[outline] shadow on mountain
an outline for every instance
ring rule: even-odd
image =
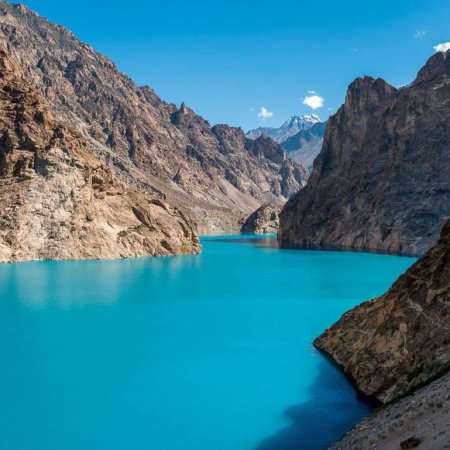
[[[341,373],[339,368],[326,357],[321,355],[319,374],[311,386],[308,400],[300,404],[291,406],[285,411],[285,415],[291,423],[271,436],[263,440],[256,446],[254,450],[318,450],[325,449],[327,445],[338,440],[356,423],[371,412],[378,403],[358,393],[349,379]]]

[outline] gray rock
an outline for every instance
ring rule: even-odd
[[[259,234],[276,233],[279,227],[279,215],[281,208],[270,204],[265,204],[249,216],[243,225],[241,231],[243,232]]]

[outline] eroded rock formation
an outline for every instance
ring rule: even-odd
[[[239,221],[265,202],[281,204],[305,184],[307,174],[303,167],[290,160],[279,146],[268,140],[259,141],[261,151],[253,152],[253,143],[245,137],[242,130],[224,125],[212,127],[184,104],[179,107],[164,102],[148,87],[139,87],[124,74],[119,73],[112,62],[81,42],[64,27],[52,24],[23,6],[9,4],[0,0],[0,36],[5,42],[7,51],[15,55],[30,82],[43,94],[56,117],[96,144],[93,148],[97,157],[111,164],[127,182],[138,186],[190,213],[198,222],[202,232],[217,231],[230,226],[239,229]]]
[[[368,77],[358,78],[350,85],[344,105],[329,119],[322,149],[314,164],[313,172],[306,187],[288,201],[281,213],[279,240],[283,246],[344,248],[374,250],[406,254],[422,255],[436,240],[442,226],[450,214],[450,52],[433,55],[410,86],[398,89],[381,80]]]
[[[439,241],[417,262],[398,279],[387,293],[376,299],[362,304],[348,312],[337,322],[316,339],[315,345],[332,356],[355,381],[358,388],[367,395],[374,396],[383,402],[388,402],[408,393],[444,373],[450,369],[450,220],[444,227]]]
[[[9,262],[48,259],[112,258],[151,255],[165,255],[198,252],[200,248],[194,224],[179,211],[153,196],[130,186],[118,179],[113,169],[95,157],[95,143],[74,128],[63,123],[55,117],[41,93],[29,83],[19,63],[0,47],[0,262]]]

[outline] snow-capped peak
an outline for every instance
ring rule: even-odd
[[[292,128],[294,127],[299,129],[297,130],[307,129],[311,127],[315,124],[321,122],[321,120],[319,116],[315,114],[309,115],[295,115],[289,118],[280,128]]]

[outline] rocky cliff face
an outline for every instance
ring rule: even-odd
[[[82,43],[63,27],[52,24],[21,5],[10,5],[0,0],[0,36],[5,42],[7,51],[16,56],[27,77],[46,99],[54,115],[93,142],[96,156],[112,165],[126,180],[190,212],[199,221],[203,231],[208,228],[219,228],[223,220],[235,217],[237,221],[243,213],[249,213],[265,202],[280,203],[303,186],[306,177],[304,169],[287,158],[281,149],[277,158],[268,158],[266,150],[257,155],[249,150],[243,131],[223,125],[211,128],[208,123],[183,104],[180,108],[164,102],[148,87],[137,87],[126,75],[119,73],[111,61],[95,52],[91,47]]]
[[[361,249],[420,255],[436,241],[441,227],[450,213],[450,52],[434,54],[411,85],[397,90],[382,80],[368,77],[359,78],[350,85],[344,105],[329,120],[322,149],[314,164],[314,169],[307,186],[289,201],[281,213],[279,239],[283,246],[317,246]]]
[[[0,262],[9,262],[45,259],[112,258],[151,255],[165,255],[198,252],[200,248],[193,223],[177,210],[149,194],[127,185],[116,177],[112,169],[95,157],[95,144],[78,131],[56,119],[42,94],[30,84],[17,61],[0,48],[0,203]]]
[[[279,215],[281,208],[270,204],[265,204],[249,216],[243,225],[241,231],[243,232],[260,234],[273,233],[277,233],[279,226]]]
[[[439,241],[426,254],[395,282],[391,289],[380,298],[364,303],[345,314],[342,318],[315,341],[315,345],[332,356],[356,382],[359,389],[368,395],[374,396],[383,402],[388,402],[426,383],[450,369],[450,220],[444,227]]]

